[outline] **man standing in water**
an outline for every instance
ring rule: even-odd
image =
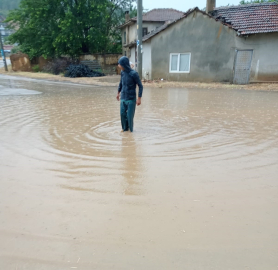
[[[143,87],[141,81],[137,72],[130,67],[130,63],[128,58],[124,56],[120,58],[118,65],[121,70],[121,80],[119,85],[117,98],[118,102],[121,98],[120,105],[120,111],[122,128],[123,132],[130,130],[130,132],[133,132],[133,121],[135,113],[136,105],[137,103],[137,106],[141,105],[141,99],[143,91]],[[138,99],[136,101],[136,85],[140,86],[139,87]]]

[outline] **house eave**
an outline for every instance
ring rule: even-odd
[[[128,21],[123,24],[119,26],[118,25],[118,29],[122,29],[123,28],[134,24],[135,22],[132,20],[130,20]]]

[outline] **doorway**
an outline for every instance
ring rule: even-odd
[[[234,71],[234,76],[233,83],[236,84],[248,84],[249,82],[251,70],[251,66],[253,53],[253,50],[236,50],[235,62]]]

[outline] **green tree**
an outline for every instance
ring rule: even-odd
[[[20,44],[21,50],[31,57],[43,55],[45,58],[50,57],[55,57],[63,55],[77,56],[81,54],[92,53],[103,53],[116,52],[119,48],[119,39],[120,33],[117,27],[122,21],[124,10],[128,8],[134,0],[33,0],[22,0],[18,9],[10,12],[6,21],[10,26],[18,30],[8,38],[12,43],[16,43]]]
[[[243,0],[239,2],[241,3],[239,4],[243,5],[247,4],[262,3],[277,2],[277,0],[253,0],[247,1],[249,0],[245,1],[247,0]]]

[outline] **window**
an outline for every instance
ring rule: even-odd
[[[148,34],[148,28],[144,28],[142,29],[143,33],[142,32],[143,37]]]
[[[177,53],[174,53],[170,54],[170,73],[190,73],[190,69],[191,55],[190,53],[182,53],[184,54]]]
[[[126,30],[124,33],[124,44],[126,44]]]

